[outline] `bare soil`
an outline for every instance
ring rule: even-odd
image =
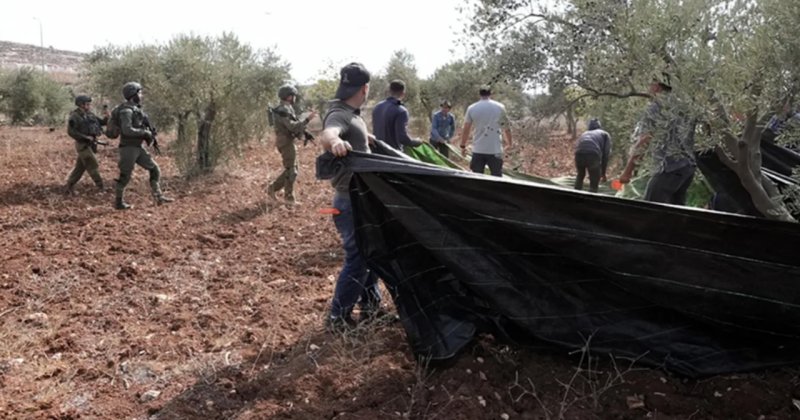
[[[317,210],[330,205],[331,188],[313,178],[314,147],[300,148],[299,208],[265,207],[264,184],[280,172],[280,159],[270,140],[252,143],[241,160],[212,175],[188,181],[180,177],[169,155],[156,157],[164,175],[164,188],[177,202],[159,208],[149,198],[146,171],[136,169],[128,198],[134,209],[123,213],[112,209],[113,193],[97,193],[87,175],[73,196],[63,196],[63,184],[76,156],[72,142],[62,131],[0,127],[0,227],[3,237],[0,260],[0,418],[19,419],[407,419],[777,419],[800,418],[800,370],[793,368],[690,380],[601,355],[550,350],[517,348],[483,335],[457,359],[444,366],[430,366],[414,360],[399,324],[372,324],[346,334],[329,334],[321,327],[343,255],[332,222]],[[555,135],[551,141],[520,145],[515,160],[522,170],[548,176],[571,174],[570,139]],[[101,172],[109,186],[116,175],[116,147],[100,149]]]

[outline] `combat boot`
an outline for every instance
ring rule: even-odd
[[[117,197],[115,201],[115,209],[120,210],[127,210],[132,208],[132,206],[126,203],[122,197]]]
[[[267,194],[270,201],[278,201],[278,198],[277,198],[275,189],[271,185],[267,187]]]
[[[74,191],[75,184],[71,183],[69,183],[65,186],[64,195],[69,196],[75,195],[75,189]]]
[[[160,205],[168,203],[174,202],[174,199],[168,197],[162,196],[164,195],[160,195],[155,198],[157,206],[158,205]]]

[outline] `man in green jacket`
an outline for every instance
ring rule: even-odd
[[[159,181],[160,177],[160,169],[143,145],[144,142],[151,143],[154,138],[153,133],[144,126],[145,115],[141,108],[143,94],[141,85],[136,82],[129,82],[124,85],[122,92],[126,102],[118,107],[120,135],[119,164],[120,173],[115,190],[115,208],[119,210],[125,210],[133,207],[124,201],[124,190],[131,179],[134,167],[137,164],[150,172],[150,185],[153,197],[158,205],[171,202],[173,199],[165,197],[161,190]]]
[[[75,104],[77,108],[70,113],[68,121],[68,135],[74,139],[77,153],[76,163],[68,178],[66,186],[66,192],[69,196],[74,193],[74,188],[86,171],[90,176],[100,191],[104,190],[103,181],[98,170],[98,162],[96,157],[97,139],[102,133],[101,126],[106,125],[108,118],[108,111],[106,110],[102,119],[98,118],[91,110],[92,98],[85,95],[80,95],[75,98]]]
[[[308,122],[317,114],[313,112],[303,120],[298,120],[293,107],[297,94],[297,89],[290,85],[284,85],[277,91],[281,102],[276,108],[272,109],[276,138],[276,146],[281,156],[284,170],[266,189],[270,200],[277,201],[276,192],[284,189],[284,197],[288,205],[295,205],[296,201],[293,193],[294,185],[298,172],[296,157],[296,147],[293,140],[303,135]]]

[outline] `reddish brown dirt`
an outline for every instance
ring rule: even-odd
[[[165,188],[177,202],[157,208],[148,197],[145,171],[137,168],[129,193],[133,211],[118,212],[111,209],[112,194],[96,194],[89,179],[82,180],[76,197],[62,196],[62,185],[75,157],[72,142],[64,134],[43,129],[0,128],[0,226],[3,235],[0,275],[0,418],[27,419],[264,419],[376,419],[399,418],[426,419],[605,419],[732,419],[783,419],[800,417],[800,370],[791,369],[691,380],[618,362],[616,368],[604,357],[592,360],[591,367],[577,355],[507,346],[486,335],[448,366],[423,369],[413,360],[400,325],[368,326],[348,335],[331,335],[322,330],[322,322],[342,256],[332,223],[316,209],[329,206],[330,186],[312,179],[314,148],[300,150],[299,209],[264,209],[263,183],[278,173],[279,157],[269,142],[253,144],[242,160],[214,175],[191,181],[181,180],[169,156],[156,157],[164,172]],[[523,161],[544,176],[569,173],[569,141],[522,147]],[[100,150],[102,175],[108,181],[115,177],[115,147]],[[547,158],[543,150],[566,158]]]

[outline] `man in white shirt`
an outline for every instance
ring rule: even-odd
[[[473,172],[483,173],[488,164],[492,176],[502,176],[503,154],[503,144],[501,133],[505,136],[506,147],[512,148],[512,137],[506,112],[504,105],[491,99],[491,89],[487,87],[482,87],[479,92],[481,99],[468,107],[465,117],[465,121],[462,131],[460,148],[464,154],[468,137],[474,126],[472,153],[470,168]]]

